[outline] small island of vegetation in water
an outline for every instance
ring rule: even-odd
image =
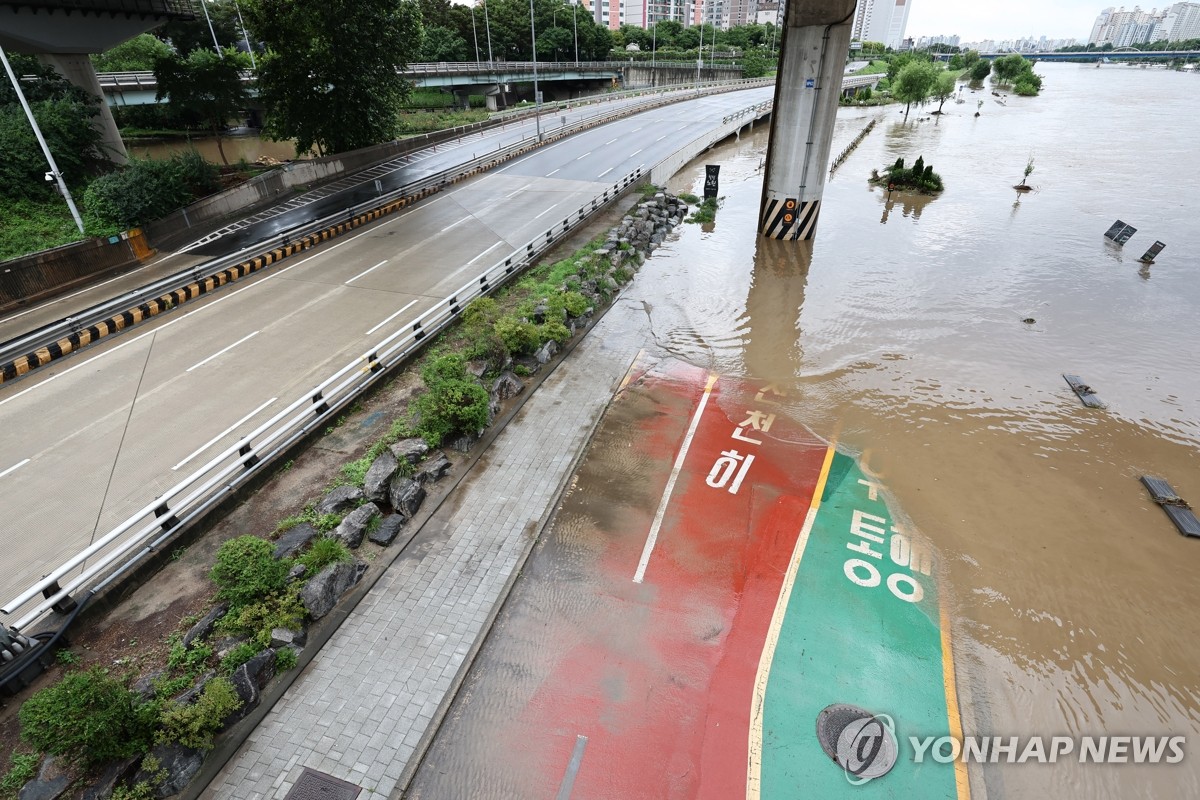
[[[894,164],[884,169],[881,175],[880,170],[872,170],[870,182],[875,185],[881,185],[891,189],[900,189],[916,191],[923,194],[937,194],[944,190],[944,186],[941,176],[934,172],[932,166],[924,163],[923,158],[919,156],[910,168],[904,166],[904,158],[898,158]]]

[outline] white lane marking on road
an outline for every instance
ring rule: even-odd
[[[603,177],[614,169],[610,167],[610,168],[601,173],[598,177],[599,178],[603,178]]]
[[[577,161],[587,157],[587,156],[591,155],[591,151],[588,152],[580,156],[575,159]]]
[[[30,462],[31,459],[27,458],[12,466],[0,473],[0,479],[15,471],[26,464]]]
[[[470,266],[480,259],[489,252],[505,243],[503,240],[497,242],[466,263],[464,266]]]
[[[570,800],[588,740],[587,736],[578,733],[576,742],[556,796],[555,800]]]
[[[556,207],[561,204],[561,202],[553,205],[547,208],[532,219],[537,219],[544,215],[548,213]]]
[[[173,472],[186,464],[198,455],[206,450],[225,436],[235,430],[247,421],[276,401],[279,397],[273,397],[239,420],[178,463],[172,467]]]
[[[546,177],[549,177],[556,173],[560,171],[560,168],[557,168],[549,173],[548,173]]]
[[[642,148],[632,153],[631,153],[629,157],[631,158],[637,155],[642,152]]]
[[[202,366],[207,363],[260,333],[262,331],[255,331],[234,343],[211,355],[205,359],[189,368],[184,372],[190,372]]]
[[[530,182],[521,187],[509,194],[504,196],[506,200],[525,190],[529,188],[534,184]]]
[[[633,132],[637,132],[643,129],[640,126],[639,128],[633,129],[632,133]]]
[[[384,260],[361,273],[346,281],[347,285],[360,278],[363,277],[371,272],[387,263],[387,259]]]
[[[439,231],[439,233],[444,233],[459,225],[473,218],[469,215],[447,226]]]
[[[370,335],[415,304],[418,300],[413,300],[402,308],[394,313],[371,329],[364,335]]]
[[[676,460],[656,513],[632,582],[638,583],[642,582],[663,521],[672,492],[713,387],[718,379],[718,375],[710,375],[698,407],[694,415]]]
[[[656,142],[661,141],[667,137],[664,135],[655,140]]]
[[[615,138],[603,143],[606,145],[612,144],[618,140],[619,139]]]

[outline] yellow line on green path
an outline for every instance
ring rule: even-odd
[[[761,792],[761,776],[763,737],[762,731],[765,695],[773,658],[788,603],[797,575],[800,563],[817,515],[835,452],[833,445],[827,448],[818,480],[814,489],[811,502],[793,552],[779,597],[773,613],[756,676],[749,729],[747,787],[747,800],[759,800]]]
[[[945,594],[939,594],[939,608],[943,670],[943,677],[948,714],[949,734],[957,741],[962,742],[962,728],[957,696],[954,661],[951,644],[951,627],[946,605]],[[959,800],[970,800],[970,788],[965,760],[961,758],[954,761],[956,790]]]

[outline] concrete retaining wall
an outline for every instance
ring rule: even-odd
[[[683,146],[674,154],[653,167],[650,174],[650,179],[653,184],[660,186],[665,185],[666,181],[693,159],[720,141],[756,121],[756,116],[761,119],[769,115],[771,110],[767,109],[756,114],[738,117],[708,132]]]
[[[688,84],[696,81],[696,67],[670,67],[656,66],[652,69],[649,63],[632,62],[622,68],[623,83],[626,88],[637,88]],[[703,67],[700,71],[700,81],[724,81],[742,79],[742,67],[724,66],[716,67]]]
[[[127,237],[113,242],[106,238],[91,239],[36,253],[0,263],[0,312],[6,312],[59,294],[78,286],[136,266],[141,260],[151,254],[140,231],[134,230]]]

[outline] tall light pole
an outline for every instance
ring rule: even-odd
[[[474,6],[471,7],[472,26],[477,64],[480,60],[480,56],[478,39],[475,19],[474,14]]]
[[[703,10],[703,0],[700,1],[700,42],[698,51],[696,80],[697,88],[697,93],[699,93],[700,76],[703,59],[703,35],[704,31]]]
[[[536,33],[534,15],[534,7],[533,0],[529,0],[530,14],[531,39],[533,63],[533,76],[535,99],[535,124],[538,142],[542,142],[542,136],[540,124],[540,109],[541,99],[538,82],[537,69]]]
[[[235,0],[234,0],[240,26],[242,30],[245,44],[252,63],[252,69],[256,70],[256,60],[248,38],[248,33],[241,15],[240,8],[240,4]]]
[[[490,33],[490,22],[488,12],[487,4],[485,0],[484,4],[485,18],[485,25],[486,29],[489,58],[489,66],[493,63],[492,45]]]
[[[207,0],[201,0],[201,5],[204,11],[207,23],[213,38],[215,51],[219,56],[223,58],[223,54],[218,42],[212,22],[207,9]]]
[[[0,58],[11,82],[22,107],[31,125],[51,170],[47,175],[48,180],[52,178],[57,181],[58,186],[69,207],[70,211],[80,233],[84,234],[84,226],[76,206],[50,151],[10,64],[2,47],[0,47]]]

